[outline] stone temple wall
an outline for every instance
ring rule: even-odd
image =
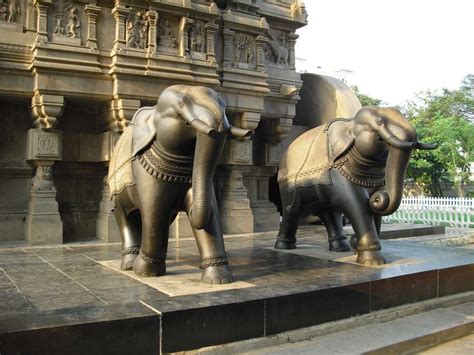
[[[111,214],[108,196],[103,180],[113,145],[139,107],[154,104],[163,89],[174,84],[206,85],[217,90],[227,102],[228,116],[234,125],[255,130],[255,135],[248,140],[228,140],[216,177],[216,186],[224,233],[245,233],[278,228],[279,217],[275,206],[268,199],[269,181],[275,173],[280,159],[281,141],[291,128],[301,82],[295,70],[295,31],[306,24],[306,12],[300,0],[238,0],[220,1],[198,0],[96,0],[7,0],[0,3],[0,163],[0,242],[26,240],[33,244],[54,243],[100,238],[106,241],[118,240],[116,225]],[[177,234],[186,222],[180,215],[173,228]]]

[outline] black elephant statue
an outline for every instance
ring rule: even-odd
[[[329,251],[348,251],[352,245],[357,255],[357,262],[361,264],[376,265],[385,263],[379,240],[382,216],[391,214],[397,210],[401,201],[405,174],[410,155],[413,149],[433,149],[437,146],[418,142],[415,129],[396,108],[382,108],[369,106],[362,108],[353,119],[335,119],[322,126],[311,129],[300,136],[289,146],[282,158],[278,175],[278,181],[282,204],[282,218],[275,248],[280,249],[294,249],[296,245],[295,235],[297,230],[299,217],[314,215],[319,216],[323,222],[328,233]],[[341,212],[347,217],[353,226],[355,234],[349,246],[343,230]]]
[[[165,274],[169,227],[179,211],[185,211],[189,218],[201,257],[202,282],[216,284],[233,282],[233,276],[228,265],[220,223],[219,213],[213,186],[213,179],[217,163],[228,135],[246,137],[254,132],[231,126],[225,114],[225,103],[214,90],[199,86],[176,85],[167,88],[161,94],[155,106],[140,108],[116,144],[109,167],[108,184],[116,218],[122,238],[122,249],[121,270],[132,270],[139,276],[160,276]]]

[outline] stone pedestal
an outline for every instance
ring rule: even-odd
[[[102,191],[102,198],[99,206],[99,212],[97,216],[96,225],[96,234],[99,239],[105,242],[117,242],[121,241],[120,234],[114,215],[112,211],[112,205],[107,187],[105,185]]]
[[[56,191],[52,179],[52,165],[39,165],[37,169],[30,192],[30,199],[28,205],[28,211],[25,224],[25,233],[26,239],[31,245],[46,244],[55,244],[63,242],[63,227],[58,208],[58,204],[56,200]]]
[[[56,199],[56,190],[53,180],[52,168],[54,161],[62,159],[62,136],[60,131],[47,131],[40,129],[30,129],[27,134],[26,158],[36,167],[35,175],[32,180],[25,227],[25,239],[33,245],[40,244],[51,244],[63,242],[63,226]],[[50,117],[48,115],[38,116],[42,119]]]
[[[240,167],[236,166],[228,166],[226,169],[228,173],[224,181],[225,184],[223,188],[222,199],[220,203],[220,211],[223,233],[228,234],[235,234],[252,233],[254,230],[254,217],[250,205],[250,201],[247,196],[247,190],[243,183],[242,171]]]

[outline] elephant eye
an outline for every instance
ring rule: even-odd
[[[377,136],[377,140],[383,142],[384,141],[382,137],[381,136]]]

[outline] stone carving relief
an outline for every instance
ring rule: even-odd
[[[237,33],[234,38],[234,63],[236,67],[247,69],[253,69],[256,67],[255,44],[254,38],[249,35],[241,33]]]
[[[145,11],[136,11],[129,14],[127,21],[127,47],[130,48],[144,49],[147,43],[148,22],[146,18]]]
[[[54,11],[53,17],[54,21],[53,32],[53,41],[61,42],[65,42],[70,44],[81,45],[81,20],[79,15],[79,11],[78,7],[71,3],[65,3],[60,2]]]
[[[32,181],[32,184],[33,190],[52,190],[54,187],[53,177],[52,170],[52,166],[48,166],[40,165],[37,168],[36,173]]]
[[[189,42],[189,46],[190,54],[191,58],[195,59],[206,60],[206,34],[205,25],[204,21],[194,20],[193,24],[190,27],[188,36]]]
[[[265,51],[265,55],[267,64],[276,66],[280,66],[289,67],[289,53],[287,35],[285,32],[278,32],[270,30],[268,31],[269,39]]]
[[[291,7],[291,11],[292,19],[299,22],[303,23],[307,23],[307,17],[308,15],[306,11],[305,5],[301,0],[297,0],[292,3]]]
[[[177,54],[178,50],[177,43],[177,37],[176,33],[177,27],[177,23],[169,18],[161,18],[158,25],[158,52],[169,54]]]
[[[12,24],[13,23],[17,23],[18,15],[22,14],[21,13],[21,8],[19,0],[0,0],[0,20],[6,23]]]

